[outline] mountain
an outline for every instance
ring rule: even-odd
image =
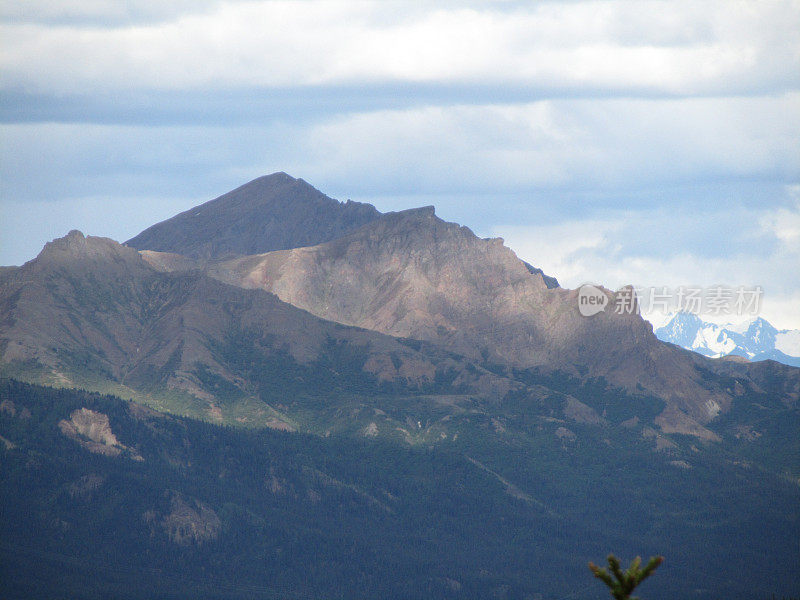
[[[301,179],[296,179],[282,172],[258,178],[226,194],[150,227],[125,243],[132,248],[168,252],[203,259],[255,254],[269,251],[317,244],[337,238],[379,218],[380,214],[372,205],[349,201],[341,203],[326,196]]]
[[[170,411],[215,421],[294,428],[301,426],[287,414],[288,402],[274,400],[287,393],[316,397],[331,393],[378,393],[385,388],[417,393],[455,389],[480,396],[501,394],[524,387],[434,347],[414,349],[418,345],[366,330],[348,327],[317,318],[261,290],[248,290],[220,283],[196,270],[168,274],[149,265],[136,250],[105,238],[87,237],[76,230],[46,245],[37,258],[0,276],[0,305],[4,319],[0,323],[0,372],[29,380],[118,393]]]
[[[432,207],[385,214],[370,211],[366,223],[301,181],[278,173],[211,202],[213,219],[190,211],[159,226],[164,246],[149,242],[126,245],[74,231],[48,244],[34,260],[0,273],[0,596],[24,598],[220,598],[400,597],[591,598],[597,594],[585,564],[609,553],[667,555],[662,578],[642,591],[652,598],[765,598],[798,590],[796,563],[800,469],[800,370],[771,360],[712,359],[659,340],[638,314],[612,310],[633,290],[599,290],[609,307],[589,318],[579,314],[577,290],[569,290],[514,255],[499,239],[480,239],[467,228],[438,219]]]
[[[155,260],[178,261],[182,268],[196,268],[200,266],[192,260],[216,259],[258,254],[271,251],[311,246],[342,237],[379,218],[382,214],[371,205],[348,200],[344,203],[333,200],[301,179],[296,179],[283,172],[277,172],[254,180],[226,194],[150,227],[124,244],[135,249],[163,253]],[[550,289],[558,286],[558,281],[534,266],[524,263],[531,273],[540,275]]]
[[[388,213],[348,235],[323,244],[209,263],[206,273],[232,285],[271,291],[284,301],[326,319],[391,335],[429,341],[479,362],[550,373],[562,373],[585,380],[599,379],[632,393],[648,394],[668,401],[660,422],[668,429],[688,433],[703,433],[702,425],[730,407],[732,395],[726,383],[707,374],[712,367],[692,355],[659,342],[648,323],[635,314],[618,314],[612,309],[589,318],[579,314],[577,291],[553,287],[504,246],[502,239],[481,240],[467,228],[437,218],[432,206],[395,213]],[[607,292],[612,307],[618,295]],[[747,382],[746,366],[739,377]],[[791,376],[794,390],[796,376]]]
[[[720,325],[704,321],[692,313],[679,312],[675,314],[667,324],[657,329],[655,333],[660,340],[677,345],[705,356],[716,358],[727,356],[739,356],[752,361],[773,360],[792,366],[800,366],[800,330],[778,330],[762,318],[755,318],[738,325]]]
[[[564,411],[579,402],[593,410],[590,390],[606,390],[619,398],[638,397],[642,423],[652,422],[665,433],[680,433],[713,440],[719,437],[705,426],[730,409],[735,398],[763,391],[764,380],[792,406],[800,399],[800,371],[771,369],[768,374],[748,365],[722,366],[657,340],[649,324],[636,315],[607,310],[588,319],[577,311],[577,291],[554,287],[545,275],[517,258],[501,239],[480,239],[465,227],[439,220],[433,207],[384,214],[330,242],[226,259],[192,258],[192,248],[212,248],[223,257],[235,254],[227,212],[257,215],[237,225],[242,238],[262,243],[261,223],[278,223],[288,213],[310,215],[321,205],[341,211],[341,205],[286,174],[276,174],[247,185],[206,205],[219,217],[207,222],[212,238],[174,239],[182,254],[143,250],[74,232],[47,245],[33,262],[0,273],[0,300],[5,318],[0,325],[0,372],[39,383],[73,385],[139,399],[164,410],[225,422],[260,423],[325,432],[325,416],[301,404],[276,401],[281,394],[302,392],[302,398],[322,398],[331,385],[360,397],[391,388],[396,393],[468,394],[481,402],[499,402],[516,393],[539,399],[555,393]],[[301,221],[288,218],[284,245],[302,243],[291,234]],[[192,216],[191,210],[162,225],[169,230]],[[330,230],[329,223],[307,222],[309,231]],[[611,307],[625,291],[605,291]]]
[[[311,215],[320,204],[339,212],[343,206],[289,175],[277,174],[258,180],[207,204],[217,217],[206,222],[205,237],[181,238],[175,227],[194,218],[192,210],[162,224],[182,254],[144,250],[74,233],[47,246],[35,261],[0,275],[0,298],[9,317],[0,330],[3,372],[37,382],[73,384],[146,400],[159,408],[213,419],[284,423],[292,427],[318,427],[324,419],[318,414],[303,425],[315,412],[274,402],[276,383],[265,383],[259,373],[276,369],[278,358],[307,371],[289,379],[313,397],[323,395],[322,372],[338,378],[340,386],[365,390],[391,385],[411,392],[463,393],[497,402],[521,390],[536,397],[555,392],[584,403],[587,388],[615,390],[619,397],[638,396],[662,408],[654,414],[647,408],[639,416],[667,433],[681,433],[711,439],[718,437],[705,425],[730,410],[733,400],[750,390],[759,391],[764,374],[744,364],[723,367],[659,341],[648,324],[637,315],[608,310],[587,319],[577,311],[577,291],[556,287],[549,277],[517,258],[501,239],[480,239],[465,227],[438,219],[433,206],[381,215],[334,240],[311,246],[294,247],[309,238],[294,237],[298,214]],[[237,225],[241,238],[265,244],[260,225],[288,220],[282,243],[293,247],[254,255],[217,259],[191,256],[193,249],[213,247],[220,256],[236,255],[238,240],[229,237],[232,215],[256,215]],[[768,377],[771,388],[795,404],[800,396],[799,372],[772,370]],[[349,380],[332,363],[349,354]],[[307,222],[309,231],[330,230],[327,223]],[[611,307],[626,291],[606,292]]]

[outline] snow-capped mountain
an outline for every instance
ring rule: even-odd
[[[762,318],[755,318],[736,325],[732,324],[720,325],[704,321],[695,314],[683,312],[675,314],[667,324],[655,330],[656,335],[660,340],[678,345],[695,352],[714,358],[731,355],[744,357],[752,361],[771,360],[794,366],[800,366],[800,330],[779,330]]]

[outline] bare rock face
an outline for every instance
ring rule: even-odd
[[[94,473],[90,473],[81,477],[69,485],[67,490],[71,498],[75,499],[90,500],[101,488],[105,481],[104,477]]]
[[[152,270],[136,251],[106,238],[86,236],[77,231],[71,231],[68,235],[48,243],[35,259],[18,268],[4,274],[0,281],[0,362],[23,361],[37,361],[56,365],[54,353],[59,352],[64,356],[82,355],[85,359],[89,348],[98,359],[85,367],[100,370],[114,370],[113,365],[135,352],[139,340],[132,333],[140,328],[140,321],[144,308],[137,301],[137,297],[150,283]]]
[[[88,439],[89,441],[107,446],[114,446],[119,447],[120,445],[109,424],[109,420],[107,415],[84,408],[79,410],[73,411],[70,422],[62,421],[67,429]]]
[[[564,427],[558,427],[555,432],[555,436],[559,439],[563,441],[569,442],[573,442],[577,439],[577,435],[570,430]]]
[[[178,271],[189,271],[202,268],[205,261],[194,259],[173,253],[144,250],[140,252],[142,258],[153,268],[159,271],[165,272]]]
[[[130,448],[120,443],[111,429],[107,415],[85,408],[71,412],[70,420],[61,420],[58,424],[59,428],[64,435],[74,440],[91,452],[108,456],[118,456],[125,450],[129,451],[134,459],[141,460],[141,456]]]
[[[144,520],[154,529],[161,529],[173,543],[180,546],[201,545],[205,542],[218,538],[221,527],[221,522],[215,511],[207,504],[195,498],[188,498],[177,492],[168,492],[169,500],[169,511],[165,514],[160,514],[155,511],[148,511],[144,516]]]
[[[565,405],[563,411],[566,417],[576,422],[580,423],[596,425],[603,425],[605,421],[594,409],[572,397],[568,397],[565,401]]]
[[[500,240],[481,241],[469,229],[437,219],[432,206],[397,213],[390,213],[353,234],[326,244],[237,259],[210,266],[209,273],[225,281],[246,287],[267,289],[286,301],[321,317],[402,337],[434,341],[475,357],[486,347],[497,360],[531,364],[537,362],[535,338],[541,333],[530,328],[523,332],[504,327],[503,320],[548,306],[547,287],[540,275],[532,274]],[[520,356],[521,343],[510,343],[517,334],[523,338],[526,356]]]
[[[12,401],[7,399],[0,402],[0,413],[4,413],[9,415],[12,417],[16,417],[17,413],[16,404]]]
[[[688,415],[672,407],[668,407],[665,411],[656,418],[655,423],[661,428],[664,433],[669,434],[675,433],[695,436],[705,440],[719,442],[720,438],[717,434],[702,426],[699,422]]]

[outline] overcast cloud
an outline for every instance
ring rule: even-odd
[[[764,285],[764,315],[783,328],[800,326],[800,1],[709,2],[446,2],[433,4],[404,2],[33,1],[0,6],[0,264],[18,264],[35,256],[44,242],[75,227],[123,241],[148,225],[218,195],[260,175],[279,170],[303,178],[333,197],[374,202],[383,211],[433,203],[441,216],[468,225],[481,235],[501,235],[518,254],[573,286],[590,280],[608,285]]]

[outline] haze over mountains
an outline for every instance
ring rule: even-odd
[[[332,200],[303,181],[277,172],[151,227],[124,244],[74,231],[48,244],[33,261],[0,272],[0,375],[21,381],[114,394],[165,413],[222,424],[427,449],[436,465],[457,456],[498,486],[505,516],[507,496],[522,503],[526,528],[540,521],[565,548],[577,533],[636,545],[623,525],[613,525],[610,539],[581,517],[588,503],[604,507],[591,518],[611,518],[605,507],[625,505],[640,492],[648,498],[649,529],[637,534],[657,544],[678,544],[671,531],[691,539],[698,514],[684,515],[680,509],[714,471],[731,502],[708,520],[709,536],[750,535],[765,509],[750,499],[763,493],[779,499],[782,508],[763,530],[784,550],[797,538],[798,520],[785,509],[798,495],[800,369],[775,362],[708,358],[659,340],[649,324],[637,315],[606,311],[588,318],[578,313],[577,294],[519,258],[498,239],[480,239],[465,227],[438,219],[432,206],[383,215],[370,205]],[[119,458],[138,444],[148,447],[160,481],[178,446],[198,443],[194,433],[169,435],[163,450],[135,424],[151,419],[108,402],[71,396],[71,402],[92,404],[78,418],[54,405],[39,414],[29,400],[7,411],[6,452],[20,446],[42,455],[48,452],[17,416],[24,409],[40,415],[42,431],[52,419],[86,448],[113,437],[91,438],[81,430],[87,417],[104,430],[116,423],[92,414],[109,409],[130,434],[112,447]],[[319,481],[365,499],[372,506],[393,506],[392,491],[351,465],[338,467],[312,456],[314,476],[278,478],[269,491],[309,485],[311,498],[322,497]],[[240,506],[224,490],[208,498],[184,481],[181,494],[147,480],[153,489],[175,499],[178,513],[187,505],[211,528],[221,533],[266,510],[263,505]],[[729,577],[744,565],[733,544],[726,541],[718,562]],[[790,572],[790,557],[764,552],[757,569]],[[455,505],[474,508],[477,495],[454,482],[448,493]],[[621,492],[601,474],[612,464],[631,470]],[[478,590],[497,590],[477,575],[481,568],[471,563],[458,572]],[[665,495],[646,466],[653,460],[660,477],[679,478],[674,496]],[[257,498],[266,474],[259,472],[242,483]],[[687,584],[678,595],[697,587],[703,577],[684,565]],[[326,581],[331,556],[307,563]],[[149,544],[138,519],[129,523],[135,544]],[[702,534],[685,550],[699,560],[705,550]],[[516,584],[519,597],[538,588],[525,575]],[[329,483],[340,479],[323,471],[340,468],[358,483]],[[424,597],[424,585],[411,579],[409,597]],[[27,463],[21,456],[12,475],[24,480]],[[406,507],[419,507],[414,492],[404,487]],[[732,578],[718,587],[735,594],[737,583]],[[249,437],[225,442],[251,449]],[[302,518],[294,514],[286,527],[302,527]],[[359,539],[359,552],[370,553],[368,541]],[[28,398],[40,392],[11,387]],[[463,552],[469,535],[454,542]],[[605,291],[612,302],[624,292]],[[445,581],[447,574],[437,570],[433,579]],[[637,477],[647,491],[636,490]]]

